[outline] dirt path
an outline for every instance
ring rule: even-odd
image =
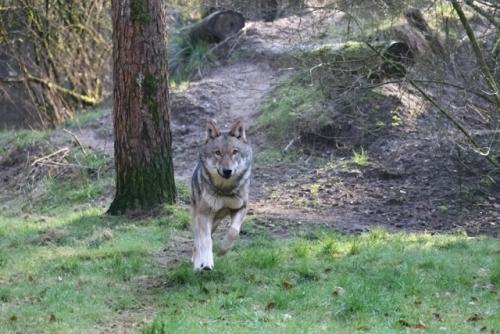
[[[435,135],[437,124],[427,111],[421,109],[408,126],[377,140],[367,147],[370,164],[354,171],[345,167],[345,161],[338,157],[325,164],[325,157],[334,153],[331,148],[323,147],[312,151],[303,147],[292,147],[297,158],[295,162],[272,161],[256,163],[251,195],[252,203],[250,212],[255,223],[275,235],[286,235],[294,231],[322,226],[350,233],[363,231],[381,225],[391,230],[436,231],[464,230],[474,234],[499,235],[500,210],[495,195],[477,203],[464,201],[460,172],[450,159],[449,143]],[[223,127],[236,118],[242,118],[251,128],[251,138],[257,153],[272,146],[261,131],[255,127],[259,106],[277,83],[291,72],[281,68],[275,58],[315,36],[320,36],[327,20],[331,25],[341,19],[341,15],[318,17],[311,16],[302,18],[292,17],[280,19],[272,23],[250,22],[236,49],[243,56],[235,62],[212,68],[199,80],[190,83],[186,90],[172,93],[172,122],[174,161],[176,177],[187,182],[196,164],[197,148],[203,139],[207,120],[214,119]],[[87,125],[76,133],[84,144],[112,155],[111,119],[108,115]],[[403,108],[414,109],[417,104],[423,104],[415,94],[400,98]],[[387,86],[386,96],[398,96],[398,87]],[[300,34],[291,33],[294,27],[300,28]]]
[[[380,225],[391,231],[422,231],[435,232],[466,231],[472,234],[500,235],[500,206],[497,195],[485,195],[478,201],[466,200],[465,189],[461,182],[465,177],[450,158],[450,146],[434,135],[435,129],[427,114],[422,113],[412,126],[375,141],[366,148],[369,155],[369,165],[357,168],[349,164],[347,157],[335,156],[334,149],[323,146],[313,149],[297,146],[291,147],[296,157],[292,162],[285,159],[257,159],[254,169],[249,216],[255,229],[243,229],[241,238],[249,238],[255,230],[278,238],[287,237],[298,232],[307,232],[319,227],[349,233],[358,233]],[[309,38],[304,35],[297,36],[290,30],[290,26],[307,24],[306,20],[291,17],[278,20],[272,23],[251,22],[238,49],[245,55],[235,62],[212,68],[200,80],[191,82],[185,90],[171,93],[174,165],[177,178],[187,182],[196,164],[197,148],[204,139],[206,121],[215,118],[222,127],[237,118],[242,119],[250,128],[250,138],[257,154],[274,145],[267,141],[263,130],[256,127],[259,107],[278,83],[291,72],[276,65],[276,58],[289,51],[294,44]],[[112,121],[110,113],[84,124],[81,128],[71,129],[84,146],[113,155]],[[168,267],[177,262],[189,259],[192,245],[191,232],[181,231],[155,256],[162,266]],[[125,313],[102,332],[125,332],[143,315],[149,318],[155,311],[145,309],[134,315]],[[19,158],[12,160],[12,168],[0,170],[0,178],[14,187],[19,181],[19,171],[28,162],[25,153],[19,151]],[[60,129],[51,134],[49,140],[53,147],[60,147],[72,141],[71,135]],[[320,34],[324,24],[301,30],[304,34]],[[148,291],[148,284],[162,284],[157,278],[136,284]],[[5,189],[5,195],[0,188],[0,202],[6,203],[11,194]],[[224,228],[222,223],[214,239],[219,240]],[[408,106],[416,101],[401,101]],[[340,16],[331,16],[330,20],[336,21]],[[389,94],[396,95],[399,91],[395,90]],[[274,148],[278,153],[282,148]]]
[[[249,213],[255,223],[274,235],[283,236],[298,230],[321,226],[350,233],[363,231],[381,225],[393,231],[401,230],[426,231],[432,232],[462,230],[475,234],[499,235],[500,208],[497,196],[485,196],[478,202],[464,200],[463,174],[450,158],[450,144],[436,136],[435,118],[424,109],[416,114],[411,124],[372,142],[366,148],[369,153],[369,164],[361,168],[350,167],[345,157],[335,156],[335,150],[325,146],[313,149],[301,146],[291,148],[296,158],[293,162],[276,159],[264,162],[260,158],[255,165],[251,194],[251,208]],[[334,15],[320,18],[312,16],[303,18],[291,17],[280,19],[272,23],[250,22],[236,49],[242,56],[235,61],[212,68],[200,80],[191,82],[185,90],[171,92],[174,165],[176,177],[187,182],[196,164],[197,149],[204,138],[206,121],[214,118],[222,127],[239,117],[250,127],[250,138],[257,154],[274,145],[266,140],[263,130],[255,127],[259,107],[278,82],[294,71],[281,66],[277,57],[314,36],[320,35],[325,22],[335,23],[342,16]],[[111,115],[107,114],[73,130],[83,145],[113,155],[112,123]],[[62,130],[57,130],[49,138],[54,146],[66,145],[73,138]],[[414,109],[420,102],[417,95],[409,94],[399,100],[405,109]],[[400,94],[397,87],[386,86],[388,97]],[[290,33],[294,26],[300,28],[301,34]],[[277,153],[282,148],[274,148]]]
[[[184,180],[189,178],[194,168],[196,161],[197,148],[205,136],[205,128],[208,120],[215,119],[221,127],[227,126],[235,119],[241,119],[250,127],[254,126],[260,104],[276,82],[279,76],[275,70],[266,62],[249,62],[245,61],[213,69],[201,80],[193,83],[184,91],[173,96],[173,106],[172,125],[173,135],[174,161],[176,176]]]

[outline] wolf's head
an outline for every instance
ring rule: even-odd
[[[246,136],[245,127],[242,122],[238,120],[232,126],[228,132],[221,132],[213,121],[208,122],[207,127],[207,135],[205,144],[202,148],[201,153],[202,162],[213,181],[222,181],[217,183],[224,183],[238,177],[248,171],[251,165],[252,157],[252,150],[250,145],[247,140]]]

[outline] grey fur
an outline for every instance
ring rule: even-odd
[[[241,121],[236,121],[228,132],[221,132],[213,121],[207,124],[207,140],[200,148],[198,156],[198,163],[194,171],[191,182],[191,197],[193,221],[192,222],[194,235],[193,264],[195,270],[213,270],[213,251],[211,234],[217,226],[221,219],[227,216],[231,216],[231,224],[227,234],[221,244],[221,255],[229,250],[238,236],[242,222],[247,211],[253,154],[251,146],[246,137],[245,128]]]

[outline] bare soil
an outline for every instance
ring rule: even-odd
[[[359,167],[350,161],[350,155],[324,143],[295,144],[279,159],[261,159],[267,150],[283,151],[285,147],[278,147],[266,138],[265,129],[259,128],[256,121],[260,106],[277,84],[294,72],[287,61],[280,62],[280,57],[286,57],[289,51],[310,36],[323,34],[317,17],[287,17],[271,23],[251,22],[240,37],[234,49],[242,55],[236,62],[221,64],[212,68],[199,80],[191,83],[186,90],[172,92],[172,122],[174,162],[177,179],[188,182],[197,160],[197,148],[204,139],[206,121],[213,118],[223,127],[236,118],[243,119],[249,127],[249,134],[257,156],[252,184],[249,216],[252,221],[252,228],[243,227],[241,238],[251,238],[256,230],[280,238],[321,228],[348,233],[359,233],[380,225],[391,231],[424,231],[435,233],[465,232],[474,235],[482,234],[496,237],[500,235],[500,202],[498,189],[485,191],[475,187],[480,180],[477,174],[456,161],[450,139],[435,132],[444,125],[426,108],[415,110],[415,105],[425,105],[416,94],[399,95],[397,87],[388,85],[387,98],[397,96],[402,109],[415,111],[404,115],[401,127],[367,143],[368,165]],[[26,151],[8,150],[0,158],[0,210],[16,197],[26,198],[35,196],[41,178],[30,164],[34,159],[68,145],[77,147],[74,138],[61,128],[51,133],[44,148],[30,146]],[[113,156],[112,118],[109,113],[72,131],[83,146]],[[113,323],[96,325],[104,332],[129,333],[143,323],[148,323],[154,311],[144,303],[133,310],[124,310]],[[187,231],[181,233],[155,255],[161,265],[168,267],[182,260],[189,259],[192,245],[191,234]],[[160,277],[137,278],[136,286],[147,301],[154,287],[164,284]],[[42,244],[56,241],[62,236],[59,230],[49,230],[32,242]],[[290,27],[300,27],[302,35],[294,34]],[[340,17],[330,16],[325,18],[334,22]],[[447,98],[452,99],[457,92],[450,92]],[[111,188],[105,196],[111,197],[113,192]],[[223,228],[216,233],[219,241]]]
[[[376,139],[367,146],[368,166],[354,166],[345,154],[337,154],[335,148],[320,143],[312,146],[294,144],[290,149],[296,158],[292,162],[285,158],[275,161],[255,162],[250,214],[255,225],[277,236],[285,236],[300,230],[322,227],[350,233],[358,233],[377,226],[383,226],[391,230],[442,232],[465,231],[471,234],[499,235],[500,209],[498,192],[474,192],[472,186],[479,178],[457,164],[450,152],[452,146],[447,139],[435,134],[436,127],[441,126],[433,113],[424,110],[410,115],[398,131]],[[221,64],[211,69],[200,80],[190,83],[188,89],[172,93],[172,123],[174,160],[176,175],[179,179],[188,181],[196,163],[197,148],[204,138],[206,121],[213,118],[222,126],[226,126],[235,118],[243,119],[250,127],[250,137],[254,144],[257,155],[266,149],[283,150],[267,140],[263,130],[255,125],[259,107],[276,85],[294,71],[268,55],[285,53],[288,48],[308,36],[323,34],[312,24],[298,36],[285,31],[293,25],[302,27],[309,22],[318,22],[313,14],[309,19],[295,17],[283,18],[272,23],[252,22],[240,37],[235,49],[243,55],[236,62]],[[83,145],[113,155],[111,115],[107,114],[73,131]],[[11,158],[1,159],[0,180],[6,184],[17,184],[16,177],[27,176],[21,172],[29,158],[25,153],[20,156],[13,154]],[[52,145],[60,145],[73,141],[70,135],[58,129],[48,139]],[[399,98],[404,107],[411,107],[420,97],[414,95]],[[341,18],[332,16],[325,19],[336,21]],[[7,192],[2,191],[4,198],[9,196]]]

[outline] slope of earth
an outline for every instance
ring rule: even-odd
[[[236,61],[216,66],[207,71],[201,79],[190,83],[186,89],[172,93],[172,123],[174,160],[176,177],[187,182],[196,164],[197,148],[204,138],[206,120],[215,119],[222,126],[227,126],[233,119],[240,118],[250,127],[249,133],[257,154],[252,192],[252,205],[250,216],[256,225],[264,226],[279,236],[291,231],[321,225],[347,232],[359,232],[380,224],[391,229],[442,231],[466,230],[468,233],[498,235],[499,208],[498,195],[492,194],[466,199],[460,169],[450,157],[446,140],[435,135],[435,129],[441,124],[434,122],[435,115],[424,110],[413,115],[412,122],[369,145],[367,162],[359,166],[344,155],[337,155],[334,148],[325,146],[314,148],[292,145],[283,153],[285,147],[274,147],[256,121],[260,107],[278,83],[288,78],[295,69],[288,67],[289,62],[280,58],[305,41],[313,43],[324,38],[324,28],[341,20],[343,14],[320,15],[316,12],[302,17],[293,16],[270,22],[252,22],[231,44],[232,51],[239,55]],[[58,147],[72,142],[77,138],[81,145],[98,150],[112,158],[113,150],[111,114],[108,112],[79,126],[71,128],[71,134],[61,129],[49,134],[47,140],[53,146]],[[11,185],[19,183],[17,177],[27,176],[15,170],[28,166],[30,157],[23,155],[3,166],[1,172]],[[418,95],[400,100],[404,107],[411,107]],[[389,96],[398,94],[396,87],[388,86]],[[288,159],[291,151],[294,159]],[[329,43],[337,42],[330,37]]]
[[[249,125],[249,135],[255,147],[256,157],[251,194],[252,200],[249,218],[242,231],[243,247],[225,258],[218,259],[220,271],[214,271],[212,278],[230,282],[233,275],[245,280],[252,275],[253,267],[233,266],[236,262],[245,266],[253,258],[253,266],[268,265],[273,271],[263,271],[265,277],[280,277],[269,282],[271,289],[291,290],[288,281],[280,281],[282,268],[302,265],[295,254],[310,253],[309,247],[298,243],[280,251],[299,262],[277,262],[270,244],[259,245],[258,239],[269,234],[281,239],[302,232],[305,239],[318,238],[317,227],[356,234],[380,225],[391,231],[465,232],[499,236],[500,209],[498,192],[476,194],[470,184],[479,179],[453,160],[451,139],[440,131],[445,126],[415,92],[401,93],[399,86],[390,84],[380,88],[385,97],[397,96],[400,104],[402,123],[397,128],[375,139],[354,154],[323,143],[311,145],[294,142],[277,145],[265,135],[269,131],[258,122],[259,110],[272,95],[274,88],[295,73],[288,59],[291,51],[312,37],[322,38],[323,30],[318,22],[337,22],[341,16],[319,17],[316,15],[283,18],[271,23],[253,22],[229,46],[240,55],[236,61],[214,67],[184,90],[172,92],[172,125],[176,177],[186,184],[195,166],[197,146],[204,140],[206,120],[215,118],[222,127],[239,117]],[[36,214],[27,210],[21,214],[35,216],[33,225],[42,232],[30,244],[55,244],[70,264],[48,263],[48,291],[52,291],[57,270],[70,270],[89,263],[80,261],[95,253],[105,261],[108,250],[119,277],[125,276],[125,283],[119,286],[141,297],[130,301],[130,306],[113,310],[112,321],[95,325],[95,332],[131,333],[151,320],[157,310],[165,306],[163,299],[155,305],[155,298],[167,298],[186,287],[197,292],[180,298],[189,307],[180,309],[189,313],[195,305],[192,299],[212,293],[192,275],[190,264],[172,265],[189,258],[192,244],[188,213],[182,209],[184,227],[164,241],[165,226],[175,214],[154,223],[128,221],[125,225],[101,214],[113,196],[112,181],[113,138],[110,110],[108,105],[102,112],[92,113],[86,121],[69,123],[56,131],[40,133],[34,144],[10,150],[8,146],[22,138],[13,139],[0,149],[0,212],[8,208],[10,201],[23,201],[26,205],[41,192],[46,174],[72,171],[55,168],[70,154],[76,155],[64,167],[74,167],[91,179],[89,191],[102,172],[108,176],[99,187],[106,190],[95,199],[78,200],[96,208],[90,215],[74,220],[69,227],[45,228],[46,222],[53,220],[50,207]],[[491,257],[474,255],[464,235],[435,237],[445,239],[434,246],[457,252],[457,261],[450,261],[451,274],[466,278],[460,284],[473,288],[458,302],[476,312],[477,278],[483,280],[484,264]],[[395,261],[392,253],[387,253],[387,278],[413,277],[394,273],[395,266],[426,271],[429,267],[441,268],[441,260],[434,264],[434,253],[426,253],[429,261],[407,246],[408,240],[396,234],[389,237],[375,228],[366,238],[375,240],[375,250],[393,238],[399,240],[393,253],[401,257],[401,262]],[[338,263],[336,245],[346,243],[345,252],[355,254],[360,251],[354,236],[335,237],[336,244],[322,239],[324,250],[309,254],[321,265],[302,273],[309,292],[311,286],[324,287],[315,280],[337,284],[337,264],[332,268],[323,258],[333,252]],[[130,269],[124,259],[128,255],[120,249],[121,235],[135,247],[142,252],[132,255],[137,263],[143,263],[145,257],[152,261],[139,276],[128,282]],[[403,289],[404,304],[420,306],[420,300],[427,301],[440,294],[457,293],[454,288],[425,292],[425,298],[407,302],[408,294]],[[75,269],[75,282],[68,283],[71,289],[87,288],[91,291],[83,299],[95,294],[94,285],[80,279]],[[369,246],[362,253],[375,272],[381,272]],[[463,273],[455,264],[465,256],[474,264]],[[103,269],[112,267],[95,262],[89,271],[109,276]],[[422,249],[429,249],[428,235],[419,233],[409,239],[422,239]],[[267,300],[260,306],[266,313],[278,305]],[[355,285],[347,293],[359,291],[359,301],[365,302],[364,291]],[[352,272],[352,257],[345,257],[345,272]],[[66,256],[66,249],[78,246],[76,258]],[[366,277],[366,267],[356,261],[360,278]],[[24,278],[30,290],[38,283],[29,276]],[[459,92],[449,91],[448,100],[459,100]],[[186,282],[174,287],[168,285],[175,277]],[[83,160],[78,153],[86,149],[92,159]],[[487,248],[492,259],[497,252],[492,242]],[[103,286],[103,298],[117,284]],[[408,286],[411,290],[415,281],[420,288],[421,277],[415,277]],[[480,286],[489,297],[493,285]],[[216,310],[235,314],[232,308],[223,311],[218,300]],[[235,296],[234,305],[240,302],[240,286]],[[36,160],[52,164],[44,167],[34,164]],[[184,193],[180,205],[187,207],[187,197]],[[148,234],[140,235],[141,228],[152,229]],[[206,309],[206,297],[201,297],[199,303]],[[398,308],[384,299],[381,305]],[[408,251],[414,258],[406,267]],[[437,278],[431,275],[427,282],[433,285]],[[383,291],[378,282],[371,291]],[[327,285],[330,290],[321,295],[331,296],[333,287]],[[469,319],[481,319],[474,312]],[[26,303],[36,303],[35,299],[25,299]],[[386,318],[379,318],[376,323],[383,324]],[[9,313],[11,323],[18,320]],[[250,280],[249,286],[262,283]],[[398,289],[407,287],[398,281]],[[14,279],[23,281],[22,277],[13,275]],[[20,245],[14,239],[9,245]],[[240,254],[248,254],[241,262]],[[379,281],[384,285],[387,281],[385,277]],[[402,329],[407,325],[399,319]],[[230,273],[225,279],[221,273]]]

